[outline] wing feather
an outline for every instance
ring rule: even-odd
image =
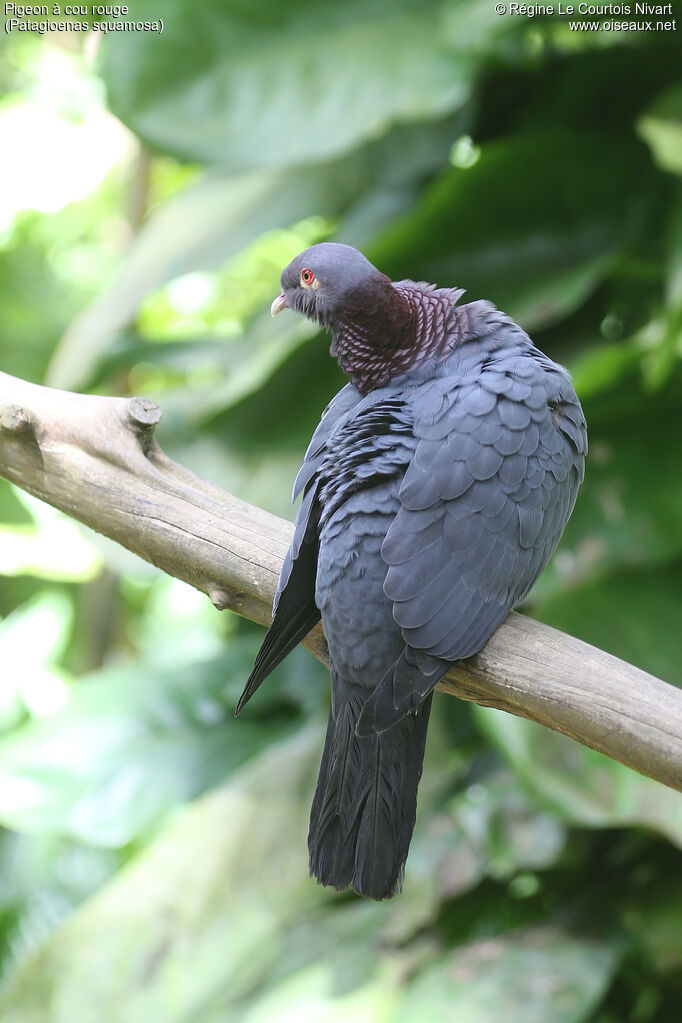
[[[481,648],[513,607],[525,597],[555,548],[570,515],[583,474],[587,440],[583,412],[566,373],[533,347],[520,329],[504,322],[496,337],[479,339],[479,344],[488,344],[492,353],[478,360],[478,379],[471,380],[471,359],[463,380],[455,371],[433,383],[413,400],[414,431],[418,444],[399,491],[401,506],[382,545],[382,555],[388,566],[384,590],[392,601],[394,619],[401,628],[406,648],[367,702],[358,728],[380,731],[412,709],[430,692],[452,661],[471,656]],[[429,657],[430,674],[419,673],[419,658]],[[507,346],[499,341],[507,330]]]
[[[318,482],[316,475],[324,459],[326,442],[333,430],[339,428],[363,397],[352,385],[347,385],[335,397],[325,411],[309,445],[294,486],[293,500],[303,491],[303,498],[295,523],[293,539],[283,563],[273,602],[273,618],[235,711],[238,715],[262,682],[317,623],[321,616],[315,602],[315,582],[317,567],[319,517]]]

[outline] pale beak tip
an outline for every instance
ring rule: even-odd
[[[286,298],[283,292],[273,300],[271,307],[271,315],[273,317],[283,310],[286,306]]]

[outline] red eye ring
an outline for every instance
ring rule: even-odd
[[[303,268],[300,273],[300,279],[302,284],[309,285],[315,280],[315,275],[311,270],[307,268]]]

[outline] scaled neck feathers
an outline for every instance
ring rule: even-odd
[[[460,337],[460,331],[453,328],[459,311],[454,306],[464,291],[456,289],[439,289],[432,285],[407,281],[392,283],[386,279],[386,284],[355,302],[333,326],[330,351],[356,388],[363,394],[386,384],[391,377],[406,371],[428,359],[439,361],[448,355]]]

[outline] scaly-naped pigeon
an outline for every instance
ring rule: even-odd
[[[263,680],[321,618],[330,653],[332,699],[328,726],[309,830],[310,870],[321,883],[381,900],[400,889],[414,822],[433,689],[454,662],[478,652],[516,604],[524,599],[556,547],[573,508],[584,471],[587,437],[583,411],[565,370],[540,352],[521,328],[487,301],[458,304],[463,291],[406,280],[394,283],[352,246],[323,242],[306,249],[285,268],[272,314],[290,307],[331,331],[331,351],[351,380],[328,405],[310,443],[293,491],[304,496],[275,596],[274,616],[237,709],[238,713]]]

